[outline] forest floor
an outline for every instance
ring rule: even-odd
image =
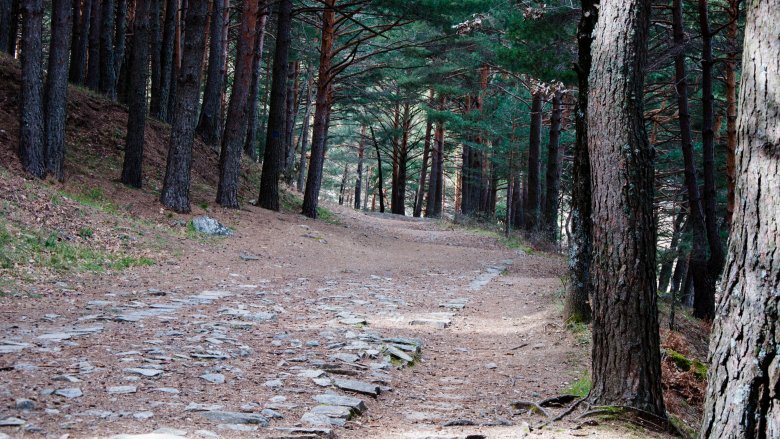
[[[147,124],[143,190],[131,190],[118,183],[127,109],[80,88],[69,89],[66,183],[26,180],[16,158],[18,119],[18,65],[0,55],[0,344],[0,438],[72,438],[125,436],[152,439],[186,437],[304,437],[327,432],[341,438],[375,438],[666,437],[621,422],[572,416],[539,430],[546,416],[515,401],[538,401],[563,394],[585,395],[589,388],[590,331],[585,325],[565,325],[561,318],[565,257],[531,250],[517,239],[507,240],[493,232],[435,221],[366,213],[327,204],[317,222],[298,215],[300,199],[286,192],[283,213],[270,212],[250,205],[260,175],[256,164],[244,163],[241,211],[213,208],[217,154],[199,142],[195,145],[191,215],[175,215],[158,204],[169,126],[152,121]],[[671,413],[696,426],[703,385],[693,377],[699,368],[682,371],[664,356],[665,397]],[[677,312],[683,336],[662,334],[665,346],[692,358],[705,357],[707,328]],[[209,214],[236,232],[225,239],[200,235],[191,227],[191,218]],[[337,399],[324,394],[357,397],[361,402]],[[342,404],[357,405],[362,414],[356,416]],[[551,417],[562,412],[561,408],[544,408]]]

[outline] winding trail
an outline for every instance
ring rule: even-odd
[[[226,240],[181,241],[180,256],[151,267],[133,269],[120,274],[85,276],[55,286],[56,293],[35,299],[1,298],[3,307],[15,312],[0,314],[0,426],[0,431],[13,437],[109,437],[125,433],[127,438],[224,437],[305,437],[328,434],[348,438],[386,438],[523,437],[528,427],[542,423],[544,417],[511,408],[514,400],[536,401],[564,393],[587,369],[588,341],[562,327],[558,297],[564,258],[507,249],[493,239],[433,221],[361,213],[336,208],[340,225],[309,221],[298,215],[281,214],[250,207],[238,212],[221,212],[215,216],[238,232]],[[575,425],[566,423],[544,431],[539,437],[573,437],[598,433],[598,437],[628,437],[603,427],[567,430]],[[361,400],[335,399],[332,394]]]

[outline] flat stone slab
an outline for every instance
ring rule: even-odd
[[[358,414],[362,413],[368,408],[362,399],[334,394],[323,394],[314,396],[313,399],[321,404],[347,407]]]
[[[146,377],[155,377],[161,375],[164,371],[156,369],[140,368],[124,368],[123,372],[132,374],[139,375]]]
[[[12,427],[23,426],[27,424],[28,423],[24,420],[19,418],[13,417],[7,417],[9,418],[0,419],[0,427]]]
[[[311,428],[289,427],[277,427],[273,429],[273,430],[281,433],[303,437],[304,438],[309,437],[313,437],[329,439],[335,438],[332,430],[327,428]]]
[[[26,348],[30,347],[31,345],[30,343],[18,342],[8,340],[0,341],[0,354],[16,353],[21,351]]]
[[[310,410],[310,413],[318,414],[327,416],[331,418],[335,418],[347,420],[352,416],[352,411],[349,407],[334,405],[319,405]]]
[[[54,391],[55,395],[61,396],[69,399],[76,398],[83,396],[81,389],[77,388],[66,388],[60,389]]]
[[[414,362],[414,359],[403,351],[392,345],[388,345],[386,348],[386,352],[392,356],[402,360],[408,363]]]
[[[109,394],[127,394],[136,393],[137,391],[137,387],[132,385],[127,385],[129,386],[117,386],[109,387],[107,390]]]
[[[211,383],[216,384],[223,384],[225,381],[225,377],[223,374],[215,373],[208,373],[201,375],[200,378]]]
[[[258,414],[234,412],[218,411],[204,411],[198,413],[203,417],[211,421],[226,424],[256,424],[264,427],[268,425],[268,419]]]
[[[343,318],[338,321],[341,323],[347,325],[365,325],[369,322],[364,318],[356,317],[349,317],[347,318]]]
[[[444,329],[450,326],[451,322],[450,320],[428,319],[415,319],[410,322],[410,325],[417,326],[428,326],[432,327],[436,329]]]
[[[373,384],[355,380],[339,379],[337,378],[333,380],[333,384],[340,389],[373,396],[376,396],[380,394],[381,390],[380,386]]]
[[[302,416],[301,421],[304,424],[310,425],[327,426],[336,426],[341,427],[346,424],[346,420],[339,418],[332,418],[328,416],[311,412],[307,412]]]

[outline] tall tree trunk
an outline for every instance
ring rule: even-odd
[[[127,17],[128,11],[128,0],[119,0],[117,5],[116,26],[116,30],[114,54],[113,81],[111,85],[111,92],[116,99],[118,92],[118,81],[123,64],[125,55],[126,45]]]
[[[42,23],[44,12],[43,0],[27,0],[21,3],[22,25],[21,50],[21,61],[22,75],[20,99],[20,134],[19,153],[22,165],[27,172],[36,177],[43,178],[46,173],[44,154],[45,143],[44,134],[43,99],[42,34]]]
[[[52,25],[47,78],[45,93],[45,127],[46,137],[45,154],[47,171],[60,181],[64,180],[63,166],[65,147],[65,127],[67,112],[68,63],[67,65],[70,39],[72,9],[71,0],[52,0]]]
[[[560,146],[561,116],[561,93],[555,91],[552,102],[553,106],[552,109],[550,130],[547,157],[546,188],[544,215],[543,214],[544,222],[543,226],[546,230],[547,239],[551,242],[557,242],[559,198],[560,178],[560,165],[561,155]]]
[[[359,210],[361,206],[361,191],[363,176],[363,164],[364,158],[366,129],[364,124],[361,128],[361,132],[358,147],[358,161],[356,175],[357,173],[354,192],[354,204],[353,206],[355,210]]]
[[[14,57],[16,53],[20,10],[20,0],[10,0],[8,28],[1,28],[7,30],[7,35],[6,50],[8,54]]]
[[[274,55],[268,123],[261,181],[260,192],[258,198],[258,205],[262,208],[279,211],[279,179],[285,163],[287,144],[286,146],[285,125],[286,107],[289,102],[287,98],[288,89],[287,85],[289,65],[288,61],[291,42],[292,0],[281,0],[278,7],[276,43]]]
[[[152,94],[150,111],[152,116],[162,121],[168,121],[168,106],[173,72],[174,60],[174,46],[176,38],[177,18],[179,6],[179,0],[167,0],[166,3],[160,60],[160,77],[159,88],[156,92]]]
[[[260,101],[260,78],[262,74],[262,62],[265,34],[265,28],[268,16],[268,6],[263,3],[258,19],[255,44],[254,56],[252,66],[252,80],[249,99],[247,103],[248,107],[247,112],[247,133],[244,148],[245,153],[255,161],[259,161],[257,139],[259,120],[258,112]]]
[[[528,194],[528,202],[525,207],[525,226],[526,230],[531,232],[536,231],[540,224],[541,198],[541,136],[542,114],[542,93],[539,91],[534,91],[532,97],[532,102],[530,118],[530,130],[528,172],[528,182],[527,186]]]
[[[658,277],[658,291],[661,293],[666,293],[672,273],[672,266],[680,253],[679,246],[680,236],[683,229],[683,221],[685,217],[685,213],[684,209],[680,209],[674,220],[670,245],[660,269]]]
[[[196,132],[206,144],[213,147],[221,143],[221,122],[222,114],[221,107],[222,97],[224,93],[226,72],[225,65],[225,57],[227,41],[224,30],[227,24],[226,15],[229,5],[229,0],[214,0],[210,21],[210,34],[207,77],[204,92],[202,105]]]
[[[401,138],[396,142],[394,150],[394,175],[391,196],[391,213],[405,216],[405,200],[406,178],[407,154],[409,131],[411,123],[410,112],[410,106],[407,102],[403,107],[403,112],[400,113],[399,126],[401,130]]]
[[[188,0],[188,6],[186,10],[185,26],[187,37],[184,42],[182,62],[178,77],[177,93],[174,97],[175,102],[173,114],[166,171],[160,198],[161,203],[168,208],[181,213],[186,213],[190,211],[189,195],[191,163],[200,88],[202,67],[205,45],[206,24],[208,12],[208,0]]]
[[[341,181],[339,195],[338,203],[341,207],[344,203],[344,198],[346,189],[346,185],[348,178],[348,164],[345,164],[344,170]]]
[[[149,73],[149,30],[150,0],[136,0],[136,7],[133,28],[133,37],[129,70],[130,78],[130,93],[128,97],[128,124],[121,182],[127,185],[138,188],[142,187],[142,169],[144,142],[145,121],[147,113],[147,85]]]
[[[114,26],[115,10],[114,0],[103,0],[101,24],[100,49],[100,91],[108,96],[112,100],[116,99],[116,95],[114,87],[116,80],[116,76],[114,60]]]
[[[727,9],[729,21],[727,28],[728,51],[726,55],[726,62],[725,66],[726,80],[727,124],[726,165],[727,187],[727,198],[726,223],[730,228],[735,207],[736,159],[737,131],[737,82],[736,77],[738,62],[738,52],[740,45],[738,38],[739,7],[741,0],[729,0]]]
[[[151,52],[151,89],[150,93],[151,97],[151,114],[156,114],[159,110],[159,90],[161,85],[162,43],[162,37],[161,20],[164,12],[163,7],[165,0],[151,0],[150,13]],[[214,4],[220,2],[218,0]]]
[[[307,93],[305,103],[303,125],[301,131],[301,142],[299,162],[298,173],[296,185],[297,192],[303,192],[305,186],[306,166],[306,152],[308,147],[309,129],[313,80],[313,76],[309,72],[307,82]]]
[[[698,0],[699,8],[699,21],[702,40],[702,108],[703,112],[702,141],[704,179],[703,198],[703,206],[709,251],[708,268],[710,279],[714,284],[719,278],[725,263],[725,256],[719,233],[718,220],[716,205],[715,160],[714,145],[715,141],[714,124],[713,67],[712,40],[713,35],[710,29],[708,13],[708,0]]]
[[[298,108],[299,90],[299,79],[300,63],[296,61],[289,64],[288,69],[288,87],[286,97],[285,136],[285,147],[284,168],[282,172],[284,179],[287,184],[292,184],[294,178],[295,150],[294,131]]]
[[[437,121],[435,125],[432,154],[431,159],[431,170],[429,182],[426,209],[426,217],[435,218],[439,218],[442,211],[441,203],[442,199],[441,188],[442,190],[443,164],[444,130],[444,121]],[[440,110],[444,109],[444,96],[440,97]]]
[[[251,82],[254,42],[259,4],[257,0],[245,0],[242,7],[241,20],[237,48],[234,79],[222,141],[220,160],[220,175],[216,200],[221,206],[231,208],[238,208],[239,181],[241,168],[240,163],[246,126],[246,106]]]
[[[101,0],[91,0],[91,13],[89,31],[89,44],[86,86],[92,90],[99,91],[100,85],[100,48],[102,13]]]
[[[592,244],[591,191],[590,157],[588,147],[588,80],[592,65],[591,47],[593,40],[593,31],[598,20],[599,0],[581,0],[581,15],[577,30],[578,58],[575,68],[578,80],[578,97],[575,112],[575,127],[576,135],[573,154],[572,175],[572,192],[571,211],[573,234],[573,241],[570,246],[569,265],[569,279],[564,308],[564,317],[566,321],[587,323],[591,320],[592,314],[589,300],[593,290],[591,275]]]
[[[726,269],[710,342],[710,365],[701,438],[775,438],[780,436],[780,375],[778,367],[780,360],[780,326],[777,319],[780,314],[780,265],[778,258],[780,219],[778,208],[780,201],[780,105],[777,94],[780,89],[780,20],[780,0],[746,2],[747,16],[744,45],[738,121],[736,207],[733,218]]]
[[[72,31],[71,50],[69,70],[69,81],[75,84],[79,84],[83,83],[84,71],[84,67],[86,63],[86,36],[88,32],[90,9],[90,0],[73,0],[72,22],[73,24]]]
[[[588,398],[592,404],[625,406],[638,409],[665,420],[666,415],[662,396],[655,268],[655,223],[653,213],[654,185],[653,152],[644,132],[642,98],[651,2],[647,0],[605,0],[601,2],[600,16],[595,28],[593,46],[593,66],[589,80],[589,103],[600,109],[588,113],[588,138],[592,177],[593,259],[593,342],[592,355],[593,385]]]
[[[9,31],[12,19],[12,10],[13,4],[12,0],[0,0],[0,51],[7,53],[9,53],[10,37]]]
[[[413,217],[421,217],[424,198],[426,192],[425,187],[427,176],[427,171],[431,146],[431,142],[433,126],[433,122],[429,116],[426,123],[425,137],[424,142],[423,157],[418,184],[418,188],[417,195],[413,212]],[[430,95],[431,104],[433,104],[434,94],[433,90],[431,90]]]
[[[383,213],[385,212],[384,196],[383,181],[383,175],[381,155],[379,145],[376,139],[373,127],[370,127],[372,138],[375,148],[375,152],[377,160],[377,169],[378,173],[377,184],[377,189],[380,206],[380,212]],[[374,209],[372,206],[372,212]]]
[[[186,12],[188,0],[179,0],[179,6],[176,14],[175,23],[176,25],[175,30],[173,59],[173,63],[168,81],[169,80],[167,100],[167,110],[165,110],[165,118],[160,120],[167,122],[171,121],[174,103],[174,98],[177,91],[177,82],[176,78],[178,77],[182,59],[182,43],[185,37],[183,26],[183,16]]]
[[[673,294],[679,293],[680,291],[681,284],[686,276],[689,256],[688,252],[680,252],[678,256],[672,276],[671,280],[670,291]]]
[[[316,219],[318,199],[322,181],[322,173],[332,101],[332,81],[331,70],[333,54],[333,47],[335,36],[335,10],[336,0],[324,0],[323,23],[321,40],[319,69],[311,150],[311,154],[303,202],[302,213],[308,217]]]
[[[694,160],[690,118],[688,104],[688,86],[685,65],[685,53],[681,52],[675,56],[675,82],[677,94],[681,142],[685,169],[685,181],[688,194],[688,199],[692,237],[691,265],[690,272],[693,278],[695,296],[694,307],[694,315],[700,318],[711,318],[714,310],[714,284],[711,280],[707,270],[706,253],[707,239],[704,220],[696,174],[696,168]],[[673,35],[675,44],[680,45],[684,44],[685,34],[683,23],[682,0],[673,0]]]

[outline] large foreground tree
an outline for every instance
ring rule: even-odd
[[[589,80],[588,142],[591,162],[593,239],[593,334],[592,363],[593,385],[589,398],[592,405],[624,405],[665,419],[665,410],[662,396],[655,268],[656,239],[653,206],[654,183],[653,154],[644,130],[642,96],[651,0],[603,0],[601,5],[592,48],[593,65]]]
[[[780,305],[780,203],[780,38],[780,0],[753,0],[746,3],[747,14],[737,128],[737,165],[736,202],[726,267],[710,344],[711,362],[701,438],[775,438],[780,436]]]

